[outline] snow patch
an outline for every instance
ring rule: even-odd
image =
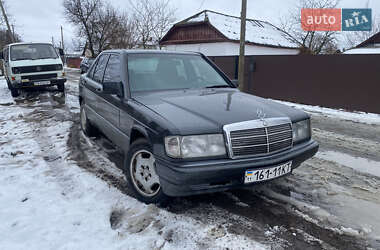
[[[316,154],[316,157],[324,160],[336,162],[337,163],[356,170],[357,171],[364,173],[370,174],[375,176],[380,177],[380,162],[374,161],[369,160],[365,158],[355,157],[341,152],[333,151],[321,151]]]
[[[317,106],[298,104],[284,101],[276,100],[271,100],[285,105],[286,105],[300,109],[310,113],[313,113],[322,114],[328,117],[335,118],[337,118],[349,121],[368,124],[380,125],[380,114],[369,113],[361,112],[351,112],[345,111],[341,109],[334,109]]]

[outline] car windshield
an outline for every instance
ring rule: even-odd
[[[223,77],[204,59],[200,56],[196,55],[162,54],[133,54],[128,56],[128,68],[130,88],[132,92],[143,91],[169,90],[178,89],[205,88],[216,88],[231,87]]]
[[[12,61],[23,60],[32,60],[43,59],[54,58],[58,58],[58,56],[53,46],[49,44],[21,44],[19,45],[15,45],[11,46],[10,55]]]

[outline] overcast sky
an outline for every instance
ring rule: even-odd
[[[62,24],[65,38],[65,43],[71,43],[72,39],[75,39],[75,35],[74,28],[69,25],[65,20],[63,13],[62,0],[5,0],[7,8],[7,12],[11,15],[16,24],[15,29],[22,37],[23,41],[44,42],[51,42],[53,36],[56,42],[60,39],[60,27]],[[241,4],[239,0],[171,0],[172,6],[177,9],[177,19],[181,20],[205,9],[213,10],[232,15],[240,15]],[[268,21],[276,25],[279,21],[279,18],[286,13],[299,1],[297,0],[248,0],[247,9],[247,17],[257,19]],[[380,0],[342,0],[338,7],[343,8],[362,8],[366,7],[367,1],[369,1],[369,6],[373,11],[373,15],[380,15]],[[128,0],[104,0],[109,2],[116,7],[128,11],[129,7]]]

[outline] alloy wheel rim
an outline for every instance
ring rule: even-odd
[[[151,197],[156,195],[160,191],[160,187],[159,178],[155,171],[155,159],[152,153],[146,150],[139,150],[133,154],[130,164],[130,169],[131,177],[133,184],[139,193],[147,197]]]

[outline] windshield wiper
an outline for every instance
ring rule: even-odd
[[[231,88],[231,86],[229,85],[213,85],[209,86],[204,87],[206,88]]]

